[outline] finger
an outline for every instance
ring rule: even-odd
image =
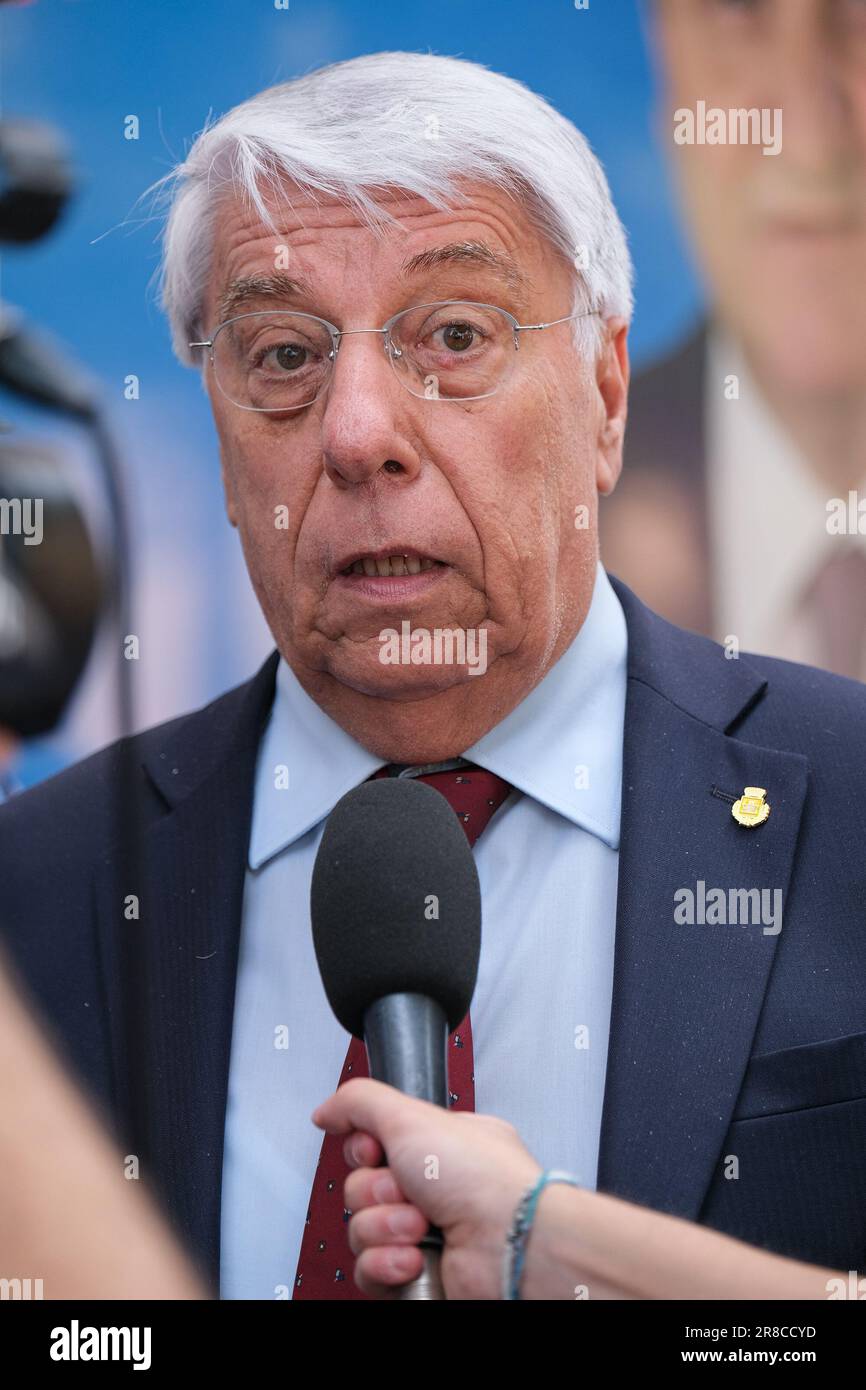
[[[337,1091],[313,1112],[312,1121],[316,1126],[334,1134],[347,1134],[355,1130],[367,1132],[378,1139],[386,1148],[390,1139],[411,1110],[423,1108],[438,1114],[437,1107],[403,1095],[394,1088],[368,1078],[354,1078],[340,1085]]]
[[[362,1291],[375,1298],[394,1299],[399,1296],[400,1287],[418,1277],[423,1270],[423,1252],[416,1246],[375,1247],[362,1252],[356,1260],[354,1274],[356,1283]]]
[[[382,1246],[416,1244],[427,1231],[429,1223],[420,1211],[409,1203],[369,1207],[353,1214],[348,1226],[348,1238],[351,1251],[357,1255],[365,1249]]]
[[[364,1167],[373,1169],[381,1164],[385,1156],[384,1151],[379,1141],[371,1135],[359,1131],[350,1135],[345,1141],[343,1147],[344,1157],[348,1165],[352,1168]]]
[[[391,1170],[387,1168],[362,1168],[350,1173],[344,1184],[344,1205],[352,1212],[383,1203],[400,1203],[406,1200]]]

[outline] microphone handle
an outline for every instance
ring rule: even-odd
[[[447,1053],[448,1025],[445,1013],[435,1001],[419,994],[403,993],[386,996],[370,1007],[364,1015],[364,1032],[370,1076],[392,1086],[405,1094],[448,1108]],[[417,1278],[401,1288],[398,1298],[402,1301],[432,1301],[445,1299],[440,1267],[443,1238],[439,1229],[432,1225],[419,1244],[424,1257],[424,1267]]]

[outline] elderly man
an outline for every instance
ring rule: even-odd
[[[866,31],[866,5],[857,0],[650,0],[647,7],[662,76],[659,128],[679,181],[685,214],[711,301],[708,322],[670,354],[635,375],[623,486],[600,517],[604,560],[669,620],[725,641],[866,680]],[[717,130],[688,129],[688,119],[709,111],[716,113]],[[736,139],[719,138],[718,113],[737,116]]]
[[[377,54],[337,65],[257,95],[203,132],[174,176],[165,243],[164,294],[179,357],[200,367],[217,426],[227,507],[277,648],[254,679],[200,711],[109,748],[0,812],[0,865],[9,948],[70,1053],[223,1297],[354,1297],[340,1143],[310,1125],[312,1108],[365,1061],[327,1009],[308,930],[308,885],[324,821],[340,796],[373,775],[421,776],[449,799],[474,846],[485,912],[481,967],[471,1014],[449,1039],[451,1103],[511,1120],[541,1164],[569,1168],[586,1184],[801,1258],[847,1270],[866,1255],[866,1015],[862,931],[866,693],[858,685],[762,658],[739,659],[660,620],[598,566],[597,499],[617,483],[626,410],[630,270],[624,237],[599,166],[576,129],[522,85],[470,63],[428,55]]]

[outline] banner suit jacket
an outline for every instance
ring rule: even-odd
[[[813,669],[751,655],[731,660],[711,641],[671,626],[613,580],[627,619],[629,650],[613,1000],[598,1172],[599,1189],[699,1222],[775,1251],[845,1271],[866,1267],[866,687]],[[278,656],[274,651],[253,679],[199,710],[106,748],[0,808],[0,917],[7,954],[66,1057],[159,1192],[182,1239],[215,1284],[218,1277],[222,1153],[237,957],[256,750],[272,700]],[[681,924],[675,918],[675,894],[714,889],[782,890],[782,926],[775,935],[759,925]],[[730,807],[746,786],[765,788],[771,814],[753,829],[736,823]],[[124,823],[135,831],[137,855],[124,852]],[[140,900],[141,921],[125,916],[130,894]]]

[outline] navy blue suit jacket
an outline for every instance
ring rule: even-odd
[[[668,625],[614,580],[628,622],[629,654],[613,1004],[599,1162],[599,1188],[698,1221],[782,1253],[847,1271],[866,1264],[866,687],[805,667],[749,655],[730,661],[716,644]],[[6,948],[73,1067],[101,1102],[124,1145],[158,1189],[179,1232],[215,1282],[218,1273],[222,1152],[235,981],[256,749],[273,697],[276,651],[253,679],[200,710],[107,748],[0,808],[0,891]],[[700,880],[709,888],[781,889],[784,913],[780,934],[766,934],[760,925],[678,925],[674,894]],[[730,803],[748,784],[764,787],[772,810],[765,824],[749,830],[733,821]],[[133,830],[141,848],[132,860],[122,848]],[[139,920],[127,919],[130,894],[139,897]]]

